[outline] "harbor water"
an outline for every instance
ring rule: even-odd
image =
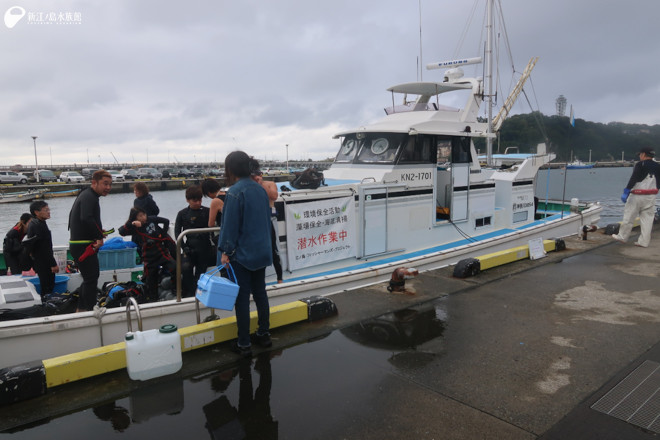
[[[543,170],[539,172],[536,184],[536,192],[539,199],[561,199],[564,194],[566,201],[575,198],[584,201],[599,201],[604,207],[600,223],[601,226],[621,220],[624,205],[620,202],[620,195],[630,176],[632,169],[628,167],[620,168],[600,168],[568,170],[566,175],[563,169]],[[135,196],[130,193],[112,194],[101,198],[101,212],[104,229],[117,228],[126,221]],[[48,223],[53,235],[54,245],[67,245],[69,234],[67,228],[69,212],[75,198],[71,197],[47,199],[51,210],[51,218]],[[178,211],[186,207],[185,189],[166,191],[155,191],[151,193],[160,209],[160,216],[168,218],[173,225]],[[0,219],[0,231],[3,235],[17,222],[21,214],[29,211],[29,202],[23,203],[5,204]],[[210,200],[204,197],[203,204],[208,206]],[[564,191],[564,176],[566,181]]]

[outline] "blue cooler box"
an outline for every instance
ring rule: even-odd
[[[197,299],[208,308],[212,308],[226,310],[233,310],[239,290],[239,286],[234,282],[221,276],[219,272],[223,266],[219,266],[208,272],[201,275],[198,281],[196,295]],[[233,270],[229,265],[230,273],[233,276]]]

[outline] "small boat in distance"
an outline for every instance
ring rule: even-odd
[[[42,196],[47,190],[43,189],[29,189],[31,190],[16,192],[0,193],[0,203],[7,203],[28,202],[33,200]]]
[[[574,161],[567,163],[566,168],[569,169],[587,169],[592,168],[594,167],[594,163],[586,163],[576,158]]]
[[[43,197],[47,199],[51,198],[66,197],[73,196],[77,196],[80,191],[80,188],[76,188],[74,189],[59,191],[57,191],[47,192],[43,194]]]

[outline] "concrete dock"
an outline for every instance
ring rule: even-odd
[[[600,232],[590,233],[586,242],[576,237],[565,239],[567,250],[549,253],[544,259],[522,261],[495,268],[466,279],[453,278],[451,267],[423,274],[407,283],[409,294],[392,294],[381,284],[331,296],[339,312],[336,317],[274,329],[272,350],[282,350],[381,315],[439,300],[446,315],[443,336],[415,348],[415,355],[407,359],[415,364],[395,371],[381,386],[377,401],[369,409],[355,408],[357,416],[337,433],[316,432],[308,438],[415,439],[646,439],[660,437],[660,371],[660,293],[657,288],[660,269],[660,229],[657,225],[649,249],[619,243]],[[60,387],[50,394],[1,408],[0,431],[25,423],[91,406],[96,402],[117,398],[141,385],[130,381],[125,372],[115,372],[100,381],[89,380]],[[209,370],[237,364],[236,357],[224,343],[214,348],[185,354],[180,377],[189,377]]]

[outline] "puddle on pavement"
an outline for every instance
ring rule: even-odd
[[[400,380],[400,374],[425,366],[442,353],[442,336],[446,316],[441,300],[412,308],[387,314],[332,333],[326,337],[284,349],[261,353],[252,359],[240,361],[228,369],[210,371],[191,377],[144,386],[121,398],[68,414],[60,415],[0,433],[0,438],[24,439],[79,438],[93,436],[95,440],[110,438],[206,438],[219,439],[340,438],[352,429],[357,429],[362,417],[370,418],[386,397],[390,379]]]

